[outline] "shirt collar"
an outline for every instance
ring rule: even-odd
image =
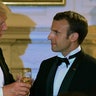
[[[80,51],[81,50],[81,46],[79,45],[77,48],[72,51],[66,56],[65,56],[61,53],[59,52],[57,55],[57,56],[63,58],[67,58],[65,57],[69,58],[69,56],[74,54]]]

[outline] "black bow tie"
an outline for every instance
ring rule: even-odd
[[[70,64],[68,59],[67,58],[63,58],[57,57],[58,61],[57,66],[59,66],[63,63],[61,62],[65,62],[67,68],[69,64]]]
[[[62,62],[65,62],[67,68],[69,64],[70,64],[68,59],[67,58],[63,58],[57,57],[58,62],[57,65],[58,66],[62,64]],[[81,51],[77,52],[77,53],[70,56],[69,55],[69,59],[71,59],[77,57],[80,52]]]

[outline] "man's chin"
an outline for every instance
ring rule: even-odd
[[[51,50],[54,52],[58,52],[58,50],[54,49]]]

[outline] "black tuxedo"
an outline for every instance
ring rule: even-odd
[[[96,88],[96,59],[95,59],[92,57],[86,54],[81,51],[77,57],[76,58],[68,72],[65,77],[59,90],[59,94],[66,92],[68,92],[73,91],[86,93],[91,94],[91,92],[93,93]],[[31,86],[30,94],[31,92],[30,96],[52,96],[52,90],[53,90],[51,85],[52,85],[49,81],[53,78],[51,77],[52,69],[51,71],[52,67],[53,66],[58,62],[56,58],[56,57],[56,56],[43,61],[41,64],[39,71],[37,75],[37,77],[32,87]]]
[[[10,84],[10,83],[14,82],[13,76],[9,73],[9,70],[7,65],[4,59],[1,48],[0,49],[0,66],[3,72],[4,76],[4,85]]]

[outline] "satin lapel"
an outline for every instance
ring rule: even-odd
[[[2,61],[1,59],[0,61],[1,69],[2,69],[4,76],[4,80],[8,81],[7,75],[8,77],[7,73],[8,71],[6,67]]]
[[[58,62],[56,58],[53,58],[56,60],[52,60],[56,62],[52,62],[52,66],[49,73],[47,80],[47,87],[46,90],[47,88],[46,92],[46,96],[53,96],[53,83],[56,71],[57,67],[56,65]]]
[[[79,59],[83,56],[81,51],[80,53],[77,57],[73,63],[71,67],[67,73],[63,81],[58,94],[62,93],[63,91],[63,93],[68,91],[69,88],[73,78],[78,67],[81,63],[81,59]]]
[[[4,80],[7,81],[3,83],[7,84],[9,81],[8,77],[7,79],[8,75],[8,71],[9,71],[7,66],[3,57],[2,50],[0,48],[0,65],[4,75]]]

